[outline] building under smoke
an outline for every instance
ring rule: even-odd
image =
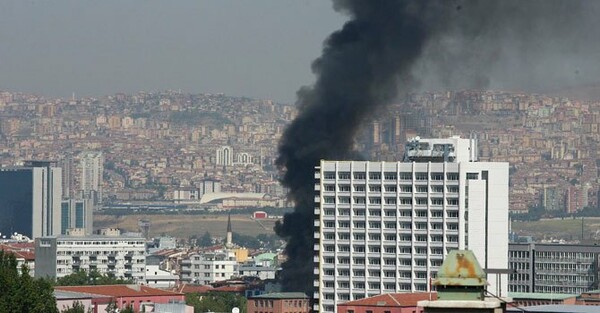
[[[312,292],[314,287],[312,277],[314,206],[314,168],[322,160],[355,160],[354,141],[357,133],[378,109],[394,101],[400,91],[404,94],[418,89],[507,88],[522,90],[541,90],[597,81],[600,65],[596,58],[600,50],[600,35],[597,31],[600,21],[597,16],[600,11],[600,1],[519,0],[430,0],[387,0],[375,1],[353,0],[333,0],[334,8],[350,17],[341,29],[333,33],[325,40],[322,55],[311,65],[317,81],[311,86],[303,88],[298,92],[298,115],[285,131],[281,139],[277,164],[282,168],[282,184],[290,190],[289,197],[296,204],[294,212],[285,216],[283,222],[276,227],[277,233],[287,240],[286,253],[289,259],[282,267],[281,278],[285,290]]]
[[[317,168],[315,190],[319,192],[315,208],[315,249],[317,253],[314,264],[315,277],[314,310],[320,312],[335,312],[336,304],[386,293],[431,291],[430,280],[436,278],[437,271],[447,253],[453,249],[471,249],[485,269],[508,269],[508,163],[477,162],[476,139],[449,138],[413,140],[406,145],[405,162],[334,161],[322,160]],[[506,273],[502,279],[489,273],[487,291],[499,296],[506,296],[508,280]]]

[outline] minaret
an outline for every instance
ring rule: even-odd
[[[231,216],[229,213],[228,218],[227,227],[226,242],[225,244],[226,248],[230,248],[232,245],[232,231],[231,220]]]

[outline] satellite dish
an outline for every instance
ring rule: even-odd
[[[232,308],[231,313],[239,313],[240,311],[241,310],[237,307],[233,307],[235,308]]]

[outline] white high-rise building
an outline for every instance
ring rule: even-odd
[[[477,162],[476,140],[455,137],[447,139],[416,139],[408,143],[404,162],[332,161],[322,161],[317,168],[315,190],[319,193],[315,200],[315,251],[314,265],[315,275],[315,310],[321,312],[336,312],[336,304],[384,293],[430,291],[430,281],[434,278],[446,254],[452,249],[471,249],[485,269],[508,269],[508,163]],[[488,274],[489,292],[498,295],[506,295],[508,279],[505,274],[500,278],[495,274]]]
[[[94,204],[102,203],[102,191],[103,169],[103,162],[104,160],[102,152],[84,152],[81,156],[81,176],[80,187],[84,198],[92,199]]]
[[[220,165],[231,166],[233,163],[233,149],[229,146],[223,146],[219,148],[218,148],[216,152],[216,165]]]

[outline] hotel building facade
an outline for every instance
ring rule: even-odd
[[[471,249],[484,269],[508,269],[508,163],[477,162],[477,140],[454,137],[446,139],[415,139],[408,142],[403,162],[331,161],[322,160],[315,173],[315,203],[314,310],[322,312],[335,312],[337,304],[385,293],[431,291],[430,281],[436,277],[437,270],[447,253],[454,249]],[[501,297],[507,292],[508,275],[490,275],[488,291]]]

